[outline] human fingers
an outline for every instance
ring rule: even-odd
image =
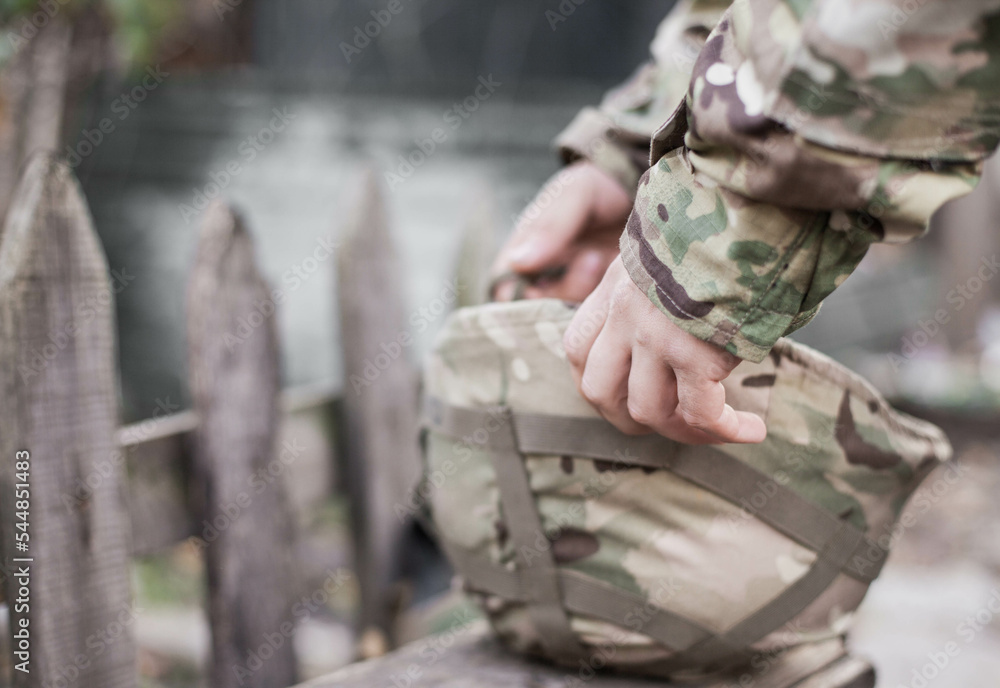
[[[494,268],[496,272],[511,271],[522,274],[538,273],[564,262],[570,249],[585,231],[592,210],[589,195],[584,187],[584,176],[579,169],[567,168],[547,183],[532,202],[523,210],[512,235],[500,252]]]
[[[605,326],[601,331],[590,350],[579,385],[580,394],[607,420],[624,433],[632,435],[648,434],[652,431],[649,427],[635,421],[629,413],[628,404],[629,375],[631,364],[632,342],[628,334],[620,329]]]
[[[578,387],[581,382],[586,362],[592,347],[603,328],[607,318],[607,304],[606,285],[603,280],[596,290],[588,296],[577,310],[563,336],[563,347],[573,375]]]
[[[679,413],[689,428],[710,434],[725,442],[736,443],[759,443],[765,439],[767,432],[765,423],[757,415],[747,412],[738,412],[725,402],[725,390],[720,379],[725,377],[709,367],[709,369],[676,368]]]
[[[717,444],[721,441],[714,436],[699,430],[690,428],[678,411],[677,380],[675,374],[658,351],[648,347],[638,346],[633,348],[629,377],[627,406],[628,414],[636,423],[650,428],[658,434],[686,444]]]
[[[533,281],[524,291],[525,298],[554,298],[575,303],[581,303],[595,290],[600,283],[606,270],[617,254],[616,250],[610,251],[606,249],[588,248],[578,252],[569,263],[562,275],[552,279],[544,277]]]

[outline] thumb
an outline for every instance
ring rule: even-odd
[[[582,203],[555,204],[524,226],[523,239],[516,240],[509,249],[508,260],[512,270],[519,273],[536,273],[550,268],[561,267],[573,245],[585,229],[588,210]]]

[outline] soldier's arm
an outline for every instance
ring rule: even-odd
[[[713,33],[695,63],[686,104],[653,138],[653,165],[639,184],[635,208],[621,242],[623,261],[633,281],[676,326],[743,359],[762,360],[777,339],[812,319],[822,301],[853,271],[873,241],[904,241],[922,233],[931,214],[945,202],[969,192],[978,180],[980,161],[996,147],[1000,122],[1000,3],[993,0],[925,0],[921,4],[878,0],[738,0]]]
[[[568,167],[552,179],[526,211],[494,263],[495,299],[506,300],[518,293],[517,278],[528,278],[529,284],[522,292],[527,298],[550,297],[579,301],[594,290],[618,249],[618,238],[634,203],[637,181],[649,166],[650,140],[653,132],[683,100],[691,75],[691,70],[709,32],[730,4],[729,0],[681,0],[661,24],[651,48],[652,59],[624,84],[608,94],[599,107],[584,109],[555,141]],[[559,275],[558,279],[546,278],[548,274]]]
[[[639,178],[649,167],[650,140],[654,131],[670,116],[687,92],[693,66],[706,38],[730,4],[730,0],[680,0],[658,27],[656,38],[650,47],[651,57],[627,81],[608,93],[599,106],[584,108],[556,138],[555,144],[566,164],[587,159],[618,182],[634,197]]]

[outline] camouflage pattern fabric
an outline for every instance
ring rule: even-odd
[[[599,108],[584,108],[566,129],[557,136],[555,144],[566,163],[583,158],[589,159],[617,180],[634,195],[640,177],[649,167],[650,140],[653,133],[667,120],[687,94],[693,67],[707,37],[730,4],[729,0],[679,0],[659,27],[651,49],[653,59],[640,67],[628,81],[606,95]]]
[[[760,474],[741,502],[727,500],[667,470],[639,467],[625,446],[617,460],[595,460],[561,453],[523,456],[531,492],[544,529],[533,547],[551,552],[559,568],[636,596],[645,603],[624,612],[620,625],[578,614],[569,615],[571,629],[586,649],[614,647],[608,666],[655,674],[674,652],[644,633],[652,610],[667,610],[711,632],[724,633],[800,581],[816,562],[818,554],[758,518],[779,489],[786,489],[863,532],[874,542],[886,542],[906,501],[926,475],[950,457],[950,447],[938,428],[896,412],[865,381],[821,354],[787,340],[780,340],[764,362],[741,364],[724,384],[732,406],[759,414],[768,424],[768,438],[760,445],[722,445],[716,449]],[[596,412],[577,392],[562,346],[562,336],[575,311],[558,300],[537,300],[464,309],[452,315],[436,343],[425,370],[426,394],[453,406],[472,409],[510,408],[516,412],[598,419]],[[511,571],[521,566],[502,504],[497,475],[487,448],[490,434],[504,431],[500,420],[457,438],[430,431],[427,440],[425,480],[418,493],[425,498],[446,551],[462,551]],[[869,583],[842,572],[793,619],[754,642],[751,651],[780,654],[792,648],[841,638]],[[478,596],[500,637],[518,651],[544,655],[528,604],[484,592]],[[666,672],[674,677],[700,677],[705,668],[693,664]],[[866,551],[854,564],[864,572],[880,553]],[[680,454],[704,449],[677,444]],[[475,592],[477,580],[466,581]]]
[[[869,155],[917,160],[980,160],[996,149],[1000,127],[1000,1],[991,0],[741,0],[733,5],[731,26],[719,25],[719,36],[737,43],[747,58],[740,79],[744,106],[750,117],[758,110],[806,139],[829,147]]]
[[[761,361],[776,340],[810,321],[824,298],[849,276],[873,241],[902,242],[923,234],[932,213],[944,203],[972,191],[979,178],[982,160],[996,148],[1000,129],[1000,0],[738,0],[720,18],[692,64],[686,98],[676,97],[679,75],[698,34],[667,30],[672,26],[696,26],[708,17],[695,3],[683,3],[666,19],[650,73],[667,75],[661,79],[637,78],[602,105],[602,117],[616,129],[597,141],[638,141],[657,116],[662,124],[652,132],[650,166],[638,185],[635,212],[622,239],[622,252],[631,277],[676,325],[747,360]],[[565,149],[603,148],[570,129],[560,140]],[[676,98],[673,114],[667,114],[668,94]]]

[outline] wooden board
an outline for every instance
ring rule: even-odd
[[[400,568],[398,558],[410,516],[405,507],[420,471],[417,410],[417,373],[409,357],[413,334],[406,320],[401,270],[387,222],[385,204],[377,180],[371,172],[365,178],[348,220],[338,262],[338,283],[346,384],[344,389],[346,490],[351,501],[352,536],[355,548],[355,569],[360,586],[361,600],[359,624],[369,652],[377,653],[392,640],[394,617],[400,605],[400,593],[396,584]]]
[[[118,432],[120,452],[127,468],[133,555],[142,556],[154,554],[170,547],[195,534],[195,521],[189,494],[191,453],[194,429],[197,425],[197,415],[192,411],[140,422],[123,428]]]
[[[399,688],[577,688],[584,686],[595,688],[727,688],[743,685],[767,688],[873,688],[875,679],[874,672],[866,661],[845,656],[838,650],[830,662],[823,662],[824,669],[808,678],[788,678],[794,674],[790,663],[807,660],[803,654],[791,658],[792,651],[772,662],[760,663],[764,670],[745,675],[737,674],[724,680],[707,683],[675,683],[594,672],[592,667],[560,668],[512,655],[501,647],[481,625],[413,643],[387,656],[350,666],[331,675],[302,684],[299,688],[370,688],[374,686],[394,686]]]
[[[155,417],[123,427],[118,432],[118,441],[127,470],[129,502],[131,509],[133,555],[142,557],[156,554],[193,536],[204,537],[206,528],[205,522],[196,519],[192,499],[192,457],[194,434],[198,424],[198,415],[191,410]],[[308,385],[284,390],[280,398],[277,448],[288,447],[295,452],[284,476],[291,508],[297,523],[304,525],[314,514],[316,508],[332,497],[336,479],[334,473],[336,436],[334,422],[338,399],[336,392],[330,385]]]
[[[208,521],[206,557],[213,660],[210,684],[215,688],[271,688],[295,682],[296,659],[288,628],[292,628],[291,593],[296,589],[293,557],[295,550],[293,521],[285,492],[283,462],[288,459],[276,442],[278,428],[279,360],[274,303],[256,265],[252,241],[240,218],[225,205],[215,204],[206,213],[188,293],[189,378],[198,424],[194,432],[194,463],[201,523]]]
[[[116,461],[118,416],[114,305],[107,265],[82,195],[69,167],[46,155],[31,160],[16,192],[0,241],[0,480],[5,566],[29,567],[28,612],[22,615],[15,604],[10,625],[12,634],[27,618],[30,635],[30,673],[13,672],[14,687],[59,685],[68,688],[133,688],[137,678],[129,561],[130,538],[122,462]],[[16,504],[15,485],[24,482],[24,471],[16,470],[15,457],[20,450],[29,452],[29,504]],[[19,511],[30,525],[28,543],[13,540]],[[9,576],[5,582],[7,600],[21,596],[20,580]],[[12,562],[30,556],[32,562]]]

